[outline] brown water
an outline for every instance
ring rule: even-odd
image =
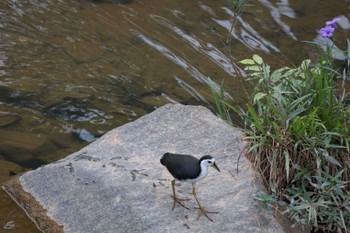
[[[233,12],[225,1],[151,0],[144,1],[134,0],[127,4],[114,4],[102,1],[66,0],[1,0],[0,8],[0,183],[10,179],[13,175],[59,159],[83,147],[109,130],[138,118],[167,103],[201,104],[215,111],[208,84],[207,77],[219,84],[225,79],[228,98],[238,105],[244,94],[241,84],[245,74],[237,62],[258,53],[274,67],[299,63],[302,58],[315,57],[315,46],[302,42],[315,40],[318,30],[324,26],[324,22],[337,16],[345,17],[337,33],[338,45],[342,50],[346,47],[345,40],[349,35],[349,6],[345,0],[327,1],[282,0],[276,1],[260,0],[250,1],[250,5],[238,20],[228,41]],[[0,232],[36,232],[35,227],[1,190],[0,195]]]

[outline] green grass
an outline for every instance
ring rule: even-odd
[[[254,164],[257,171],[262,175],[264,184],[269,191],[268,195],[261,199],[265,202],[274,200],[274,204],[282,205],[285,209],[284,213],[294,220],[295,224],[307,224],[315,230],[320,230],[324,232],[350,232],[350,111],[350,107],[345,103],[346,97],[343,86],[336,83],[344,83],[347,75],[345,71],[335,69],[333,61],[326,51],[315,63],[305,59],[298,67],[285,67],[272,71],[269,65],[265,63],[259,55],[240,61],[248,74],[247,82],[255,87],[245,106],[235,106],[224,100],[224,84],[221,85],[221,92],[217,93],[212,84],[212,94],[221,117],[232,124],[231,113],[238,114],[244,124],[242,128],[249,141],[248,156]],[[343,82],[334,82],[340,78]]]

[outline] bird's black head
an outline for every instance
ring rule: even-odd
[[[208,160],[214,159],[213,158],[213,157],[209,155],[204,155],[204,156],[200,158],[200,162],[203,160],[207,159]]]

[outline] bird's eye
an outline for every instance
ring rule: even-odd
[[[212,161],[208,161],[209,165],[210,164],[214,163]]]

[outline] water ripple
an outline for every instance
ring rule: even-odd
[[[200,72],[194,67],[182,58],[179,57],[172,52],[164,46],[158,42],[157,42],[134,30],[129,30],[133,33],[141,40],[162,54],[167,58],[172,61],[179,66],[189,73],[190,75],[203,84],[207,85],[211,84],[215,85],[212,87],[218,92],[220,92],[220,85],[217,84],[212,82],[209,83],[208,78],[208,77],[204,75]],[[233,98],[229,93],[225,92],[225,97],[229,100],[233,100]]]
[[[238,72],[242,76],[246,76],[245,72],[239,67],[229,58],[223,53],[218,49],[210,43],[206,44],[199,39],[197,39],[193,36],[187,34],[178,27],[173,24],[169,21],[162,17],[155,15],[151,15],[152,19],[174,32],[186,41],[195,49],[203,55],[207,57],[226,71],[226,72],[232,76],[236,76]]]
[[[288,0],[281,0],[281,2],[280,6],[284,6],[282,7],[276,7],[272,5],[270,1],[266,0],[259,0],[261,4],[268,8],[272,16],[275,21],[288,36],[295,40],[297,40],[297,38],[290,29],[290,28],[291,27],[281,20],[282,15],[285,15],[292,18],[296,17],[294,12],[289,6]]]
[[[213,20],[220,25],[230,31],[232,36],[243,44],[245,45],[252,50],[256,49],[258,50],[262,50],[269,53],[271,48],[274,52],[280,52],[280,50],[270,42],[263,37],[248,23],[243,20],[240,16],[236,15],[237,22],[239,22],[240,23],[242,27],[241,32],[241,36],[238,36],[238,33],[236,32],[236,28],[232,27],[232,22],[229,20],[219,20],[212,18],[212,20]],[[223,8],[225,12],[231,16],[235,16],[235,14],[229,9],[225,7]]]
[[[208,101],[194,88],[183,80],[176,76],[174,76],[174,78],[180,86],[194,97],[197,101],[207,103],[209,105],[210,105]]]

